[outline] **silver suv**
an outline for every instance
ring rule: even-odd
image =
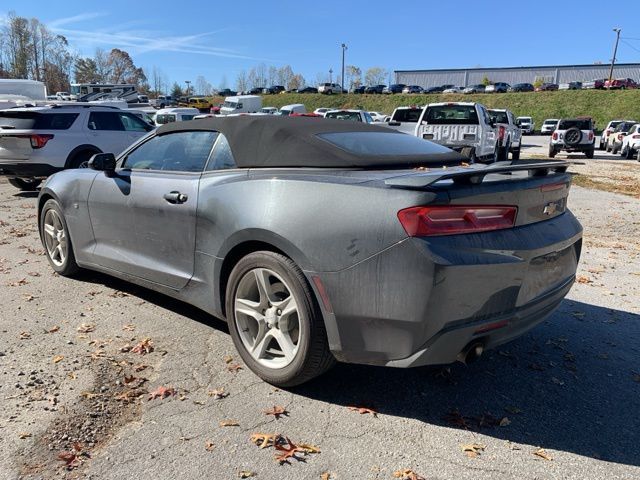
[[[556,154],[562,151],[570,152],[581,152],[585,154],[587,158],[591,159],[594,157],[595,141],[595,137],[591,118],[575,118],[573,119],[560,119],[551,137],[549,145],[549,157],[554,158]]]
[[[339,84],[335,83],[323,83],[318,86],[318,93],[325,94],[342,93],[342,88]]]

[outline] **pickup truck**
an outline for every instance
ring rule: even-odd
[[[468,157],[471,163],[481,162],[486,163],[491,163],[497,160],[500,148],[496,127],[486,107],[480,103],[466,102],[449,102],[447,103],[435,103],[427,105],[419,119],[415,131],[416,136],[442,145],[459,152]]]
[[[513,160],[519,160],[520,156],[522,132],[513,113],[509,110],[505,109],[492,109],[488,110],[490,117],[496,128],[499,147],[497,161],[506,161],[510,152]]]
[[[413,135],[418,121],[423,111],[423,107],[413,106],[407,107],[399,107],[394,110],[389,120],[386,124],[387,127],[409,134]]]

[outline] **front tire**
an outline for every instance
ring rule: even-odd
[[[586,150],[585,153],[587,159],[593,159],[594,157],[594,149],[589,149],[591,150]]]
[[[8,182],[13,186],[17,188],[21,191],[32,191],[36,190],[39,185],[41,184],[41,180],[37,179],[10,178],[8,178]]]
[[[243,257],[232,270],[227,284],[226,295],[226,314],[232,339],[242,359],[256,375],[271,384],[280,387],[289,387],[301,384],[325,372],[334,364],[335,360],[328,347],[327,337],[322,316],[313,296],[311,289],[301,269],[290,259],[280,254],[268,251],[258,251]]]
[[[635,157],[636,153],[634,149],[630,147],[628,147],[626,151],[626,153],[625,157],[627,160],[631,160]]]
[[[553,158],[556,156],[557,152],[555,148],[551,145],[550,144],[548,154],[549,158]]]
[[[45,249],[47,258],[54,271],[63,276],[74,276],[80,269],[76,262],[68,227],[61,208],[57,201],[53,199],[49,199],[45,203],[40,213],[39,223],[41,240]]]

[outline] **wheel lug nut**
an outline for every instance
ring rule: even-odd
[[[276,315],[281,315],[282,313],[282,312],[279,308],[276,313],[278,314]]]

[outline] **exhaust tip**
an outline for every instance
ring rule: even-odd
[[[478,360],[484,351],[484,346],[482,342],[472,342],[460,352],[458,356],[458,360],[466,365]]]

